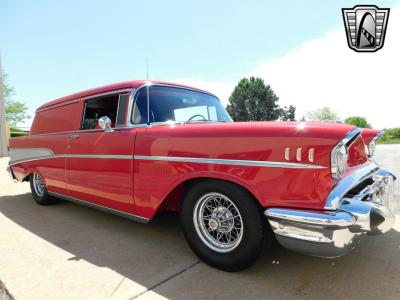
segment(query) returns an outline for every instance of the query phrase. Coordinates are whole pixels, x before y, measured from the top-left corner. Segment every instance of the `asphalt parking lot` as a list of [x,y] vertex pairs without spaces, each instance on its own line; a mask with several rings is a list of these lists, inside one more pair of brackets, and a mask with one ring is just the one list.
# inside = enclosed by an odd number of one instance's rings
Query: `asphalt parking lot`
[[[5,173],[6,159],[0,159],[0,279],[16,299],[148,299],[159,298],[182,299],[207,298],[260,298],[275,299],[292,298],[315,299],[400,299],[400,219],[397,219],[394,229],[384,235],[365,238],[355,250],[345,257],[334,259],[320,259],[291,252],[275,245],[270,253],[264,253],[253,267],[239,273],[228,273],[211,268],[198,260],[188,247],[181,231],[177,214],[165,214],[158,217],[150,224],[144,225],[78,205],[62,201],[56,205],[45,207],[36,205],[31,198],[28,183],[14,184]],[[377,146],[376,161],[400,177],[400,145]],[[396,185],[396,198],[400,198],[399,181]]]

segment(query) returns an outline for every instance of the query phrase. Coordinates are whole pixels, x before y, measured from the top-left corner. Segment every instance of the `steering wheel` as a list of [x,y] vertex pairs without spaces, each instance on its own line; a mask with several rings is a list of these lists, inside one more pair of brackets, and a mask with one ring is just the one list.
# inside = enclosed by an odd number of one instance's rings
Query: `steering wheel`
[[209,120],[204,116],[201,114],[196,114],[192,116],[187,120],[190,121],[197,117],[200,117],[205,121]]

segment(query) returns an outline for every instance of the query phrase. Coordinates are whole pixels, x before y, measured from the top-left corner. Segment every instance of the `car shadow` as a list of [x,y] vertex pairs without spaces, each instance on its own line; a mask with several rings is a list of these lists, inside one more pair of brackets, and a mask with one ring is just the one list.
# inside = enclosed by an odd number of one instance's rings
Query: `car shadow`
[[180,227],[178,214],[168,213],[160,214],[150,223],[145,225],[86,207],[60,200],[57,204],[49,206],[40,206],[34,203],[30,193],[0,197],[0,212],[13,222],[48,242],[70,253],[69,262],[84,260],[99,267],[106,267],[143,286],[141,293],[149,290],[168,298],[202,298],[206,297],[273,298],[339,298],[382,298],[389,299],[400,292],[397,280],[400,274],[400,232],[394,229],[384,235],[373,237],[366,237],[356,249],[345,257],[334,259],[322,259],[294,253],[274,244],[270,252],[264,251],[253,267],[241,272],[233,273],[222,272],[199,262],[186,243]]

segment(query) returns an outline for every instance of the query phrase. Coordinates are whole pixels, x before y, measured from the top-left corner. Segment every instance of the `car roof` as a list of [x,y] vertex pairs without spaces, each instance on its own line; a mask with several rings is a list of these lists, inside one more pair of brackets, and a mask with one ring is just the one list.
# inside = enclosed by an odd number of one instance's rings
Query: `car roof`
[[56,99],[48,102],[40,106],[37,110],[38,111],[42,109],[47,108],[65,103],[73,100],[77,100],[86,97],[98,94],[114,91],[126,89],[132,89],[140,87],[146,83],[155,84],[161,84],[178,87],[187,88],[210,94],[209,92],[200,89],[185,85],[170,82],[153,80],[136,80],[132,81],[127,81],[98,87],[91,89],[86,90]]

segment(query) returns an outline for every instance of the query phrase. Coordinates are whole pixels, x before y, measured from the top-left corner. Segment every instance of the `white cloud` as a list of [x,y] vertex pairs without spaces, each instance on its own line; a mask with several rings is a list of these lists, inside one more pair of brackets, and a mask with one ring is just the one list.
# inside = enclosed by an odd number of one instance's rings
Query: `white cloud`
[[[352,115],[359,115],[364,116],[377,128],[400,126],[400,41],[398,37],[400,28],[400,7],[395,7],[391,12],[384,48],[374,53],[358,53],[348,48],[345,34],[343,29],[332,32],[321,38],[309,41],[288,54],[279,58],[260,62],[258,66],[243,76],[255,76],[262,77],[274,90],[280,98],[281,105],[294,104],[297,108],[297,117],[301,118],[307,111],[324,106],[332,107],[342,118]],[[218,95],[225,104],[236,82],[210,82],[186,78],[177,81],[205,89]]]

